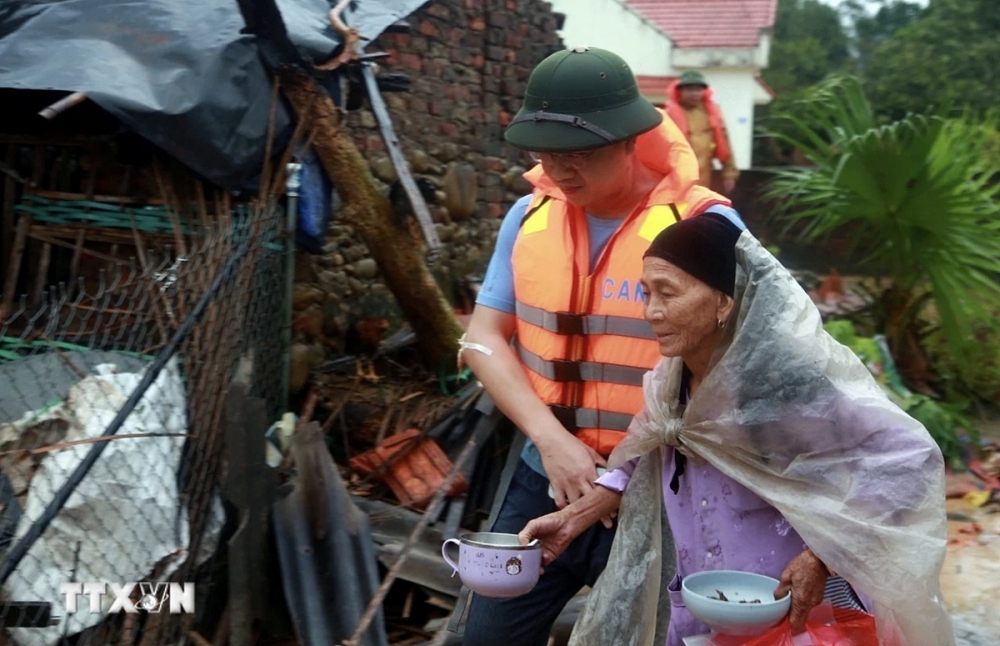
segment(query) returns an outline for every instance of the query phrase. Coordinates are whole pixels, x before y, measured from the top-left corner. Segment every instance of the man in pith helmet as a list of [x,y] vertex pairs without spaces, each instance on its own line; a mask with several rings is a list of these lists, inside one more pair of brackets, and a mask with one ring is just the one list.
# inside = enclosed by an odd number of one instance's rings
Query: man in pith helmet
[[[599,48],[575,47],[550,55],[530,74],[523,106],[505,131],[506,142],[527,152],[537,164],[524,175],[535,189],[513,205],[501,225],[494,252],[461,349],[461,359],[471,367],[497,405],[528,438],[491,531],[517,534],[530,520],[564,507],[593,488],[605,461],[643,405],[642,378],[660,359],[657,342],[643,316],[644,295],[639,285],[643,253],[659,232],[677,222],[712,210],[744,227],[728,199],[698,185],[698,161],[682,133],[666,115],[640,96],[633,73],[621,57]],[[609,518],[579,536],[545,571],[534,590],[513,600],[473,596],[463,642],[470,646],[545,646],[556,617],[579,589],[593,584],[604,568],[614,535],[614,520]]]
[[713,95],[705,76],[697,70],[687,70],[668,86],[666,109],[669,116],[680,129],[694,150],[699,166],[700,184],[707,187],[712,186],[713,172],[713,159],[718,159],[722,167],[722,190],[727,196],[732,193],[740,173],[736,166],[720,106],[713,99]]

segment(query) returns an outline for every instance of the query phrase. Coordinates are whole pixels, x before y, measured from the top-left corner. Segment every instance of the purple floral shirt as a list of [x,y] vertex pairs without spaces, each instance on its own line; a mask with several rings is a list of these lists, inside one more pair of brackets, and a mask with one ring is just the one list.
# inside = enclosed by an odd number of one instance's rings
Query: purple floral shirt
[[[677,575],[668,587],[672,608],[667,646],[682,646],[683,638],[709,633],[708,627],[694,619],[681,601],[680,582],[684,576],[706,570],[734,570],[754,572],[778,579],[786,565],[807,547],[797,533],[778,511],[755,494],[707,463],[697,466],[692,459],[687,461],[676,495],[669,487],[675,470],[674,450],[666,446],[663,470],[663,498],[677,552]],[[596,483],[619,493],[626,489],[635,466],[634,461],[599,478]]]

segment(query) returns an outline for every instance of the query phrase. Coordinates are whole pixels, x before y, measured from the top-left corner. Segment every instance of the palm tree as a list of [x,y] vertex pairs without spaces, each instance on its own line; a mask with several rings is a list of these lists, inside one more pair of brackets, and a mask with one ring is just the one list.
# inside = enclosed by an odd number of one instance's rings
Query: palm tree
[[819,242],[834,231],[847,234],[856,248],[867,252],[863,261],[873,272],[890,277],[889,287],[879,295],[881,333],[885,334],[902,374],[912,388],[927,391],[929,372],[918,321],[936,320],[950,350],[966,361],[974,360],[974,325],[1000,308],[1000,182],[1000,163],[989,153],[991,128],[968,116],[951,119],[913,114],[888,125],[879,125],[857,78],[842,76],[823,81],[786,119],[786,128],[772,134],[801,151],[813,166],[779,171],[767,194],[777,202],[779,214],[800,225],[800,239]]

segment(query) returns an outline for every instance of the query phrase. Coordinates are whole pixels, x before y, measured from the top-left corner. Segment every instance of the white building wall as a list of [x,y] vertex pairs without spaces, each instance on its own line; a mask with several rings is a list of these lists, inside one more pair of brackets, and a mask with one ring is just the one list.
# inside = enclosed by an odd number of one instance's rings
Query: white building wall
[[609,50],[621,56],[629,65],[635,75],[666,76],[671,74],[671,58],[672,42],[664,32],[619,0],[551,0],[552,10],[566,15],[563,28],[559,33],[566,46],[587,45]]
[[727,128],[737,167],[742,170],[750,167],[752,163],[753,130],[755,98],[759,93],[759,86],[754,77],[756,73],[755,68],[731,69],[710,68],[701,70],[713,91],[713,98],[720,105]]
[[[762,90],[755,78],[761,67],[766,67],[769,57],[770,35],[764,30],[759,47],[742,49],[677,49],[666,33],[619,0],[550,0],[553,11],[566,15],[563,28],[559,33],[566,46],[587,45],[607,49],[621,56],[637,76],[677,76],[686,69],[698,69],[706,75],[723,112],[738,169],[748,169],[752,164],[754,104],[769,103],[769,96],[761,98]],[[661,106],[664,97],[659,93],[649,99]]]
[[758,48],[748,47],[744,48],[678,48],[673,51],[672,62],[674,68],[679,69],[734,68],[754,67],[758,58]]

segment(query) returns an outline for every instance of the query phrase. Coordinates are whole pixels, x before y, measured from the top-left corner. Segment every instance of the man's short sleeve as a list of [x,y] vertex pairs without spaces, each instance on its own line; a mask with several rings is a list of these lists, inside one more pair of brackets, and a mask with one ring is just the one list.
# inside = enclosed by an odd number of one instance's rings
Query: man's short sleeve
[[712,212],[724,216],[740,229],[746,231],[747,227],[738,212],[734,208],[719,204],[715,204],[704,211],[707,213]]
[[476,300],[476,304],[513,314],[515,310],[515,298],[512,261],[513,247],[531,199],[531,194],[518,200],[510,209],[501,224],[492,256],[482,285]]

